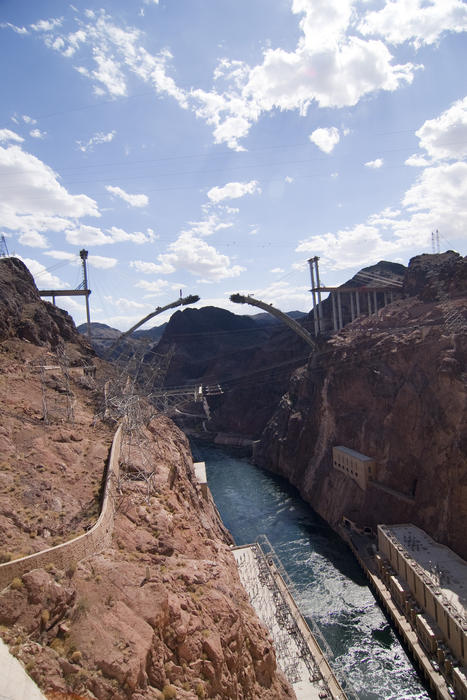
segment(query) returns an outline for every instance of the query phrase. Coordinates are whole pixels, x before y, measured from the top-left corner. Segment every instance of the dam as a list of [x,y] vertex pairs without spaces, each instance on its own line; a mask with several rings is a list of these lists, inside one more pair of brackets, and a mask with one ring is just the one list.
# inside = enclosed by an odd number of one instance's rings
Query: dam
[[263,535],[267,536],[293,584],[295,603],[312,630],[317,628],[325,640],[327,661],[347,696],[361,700],[422,700],[430,697],[406,653],[370,590],[358,564],[348,548],[317,514],[300,498],[296,490],[283,479],[258,468],[248,462],[214,446],[195,443],[192,447],[196,459],[205,461],[209,487],[224,523],[234,537],[237,546],[251,544]]

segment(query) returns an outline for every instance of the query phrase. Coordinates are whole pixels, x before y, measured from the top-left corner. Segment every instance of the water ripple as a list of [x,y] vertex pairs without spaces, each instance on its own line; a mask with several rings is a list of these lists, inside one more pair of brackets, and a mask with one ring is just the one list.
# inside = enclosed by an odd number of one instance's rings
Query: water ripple
[[196,445],[197,452],[206,463],[209,486],[224,522],[239,545],[255,541],[260,534],[266,534],[273,545],[296,589],[297,603],[303,615],[317,624],[333,653],[332,665],[339,678],[352,687],[360,700],[425,700],[429,697],[409,660],[373,596],[356,562],[346,546],[342,542],[285,481],[217,448]]

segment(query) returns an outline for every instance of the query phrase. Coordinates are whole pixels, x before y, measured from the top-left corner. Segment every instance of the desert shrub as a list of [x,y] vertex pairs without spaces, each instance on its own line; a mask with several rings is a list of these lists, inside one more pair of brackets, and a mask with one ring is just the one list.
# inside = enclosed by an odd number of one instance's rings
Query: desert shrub
[[23,585],[21,578],[17,577],[15,577],[11,582],[10,587],[14,590],[18,590],[22,589]]
[[200,681],[196,686],[195,691],[198,698],[204,699],[206,696],[206,694],[204,686]]
[[54,638],[50,643],[50,647],[58,654],[63,657],[64,651],[63,641],[58,638]]
[[162,692],[163,694],[164,700],[172,700],[176,698],[177,696],[177,690],[175,686],[170,684],[165,686],[164,687]]
[[50,614],[49,610],[45,609],[41,611],[41,624],[44,628],[46,626],[50,619]]
[[81,651],[77,650],[73,652],[70,657],[70,661],[73,663],[79,663],[82,657]]

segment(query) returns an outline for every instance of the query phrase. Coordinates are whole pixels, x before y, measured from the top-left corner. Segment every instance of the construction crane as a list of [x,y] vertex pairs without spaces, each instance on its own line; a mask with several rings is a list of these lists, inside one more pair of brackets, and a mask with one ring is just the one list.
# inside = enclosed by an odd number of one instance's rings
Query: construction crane
[[230,300],[235,303],[246,303],[264,310],[265,311],[274,316],[284,323],[298,335],[310,346],[315,350],[318,350],[318,345],[312,337],[301,325],[281,311],[272,306],[272,304],[267,304],[248,295],[246,296],[237,293],[230,296]]
[[133,333],[137,329],[146,322],[157,315],[162,313],[168,309],[175,308],[182,305],[184,306],[190,304],[196,303],[201,298],[197,295],[189,295],[189,296],[177,299],[177,300],[162,307],[158,307],[152,312],[144,317],[127,331],[121,334],[112,344],[107,350],[104,355],[104,359],[108,359],[114,350],[121,341]]

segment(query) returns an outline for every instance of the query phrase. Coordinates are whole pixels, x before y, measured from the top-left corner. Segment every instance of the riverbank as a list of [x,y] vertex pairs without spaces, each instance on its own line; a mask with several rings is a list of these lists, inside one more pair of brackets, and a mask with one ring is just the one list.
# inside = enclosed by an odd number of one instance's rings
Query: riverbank
[[266,533],[293,585],[295,602],[326,655],[332,669],[347,694],[350,687],[358,700],[371,700],[388,697],[428,700],[429,696],[411,662],[375,599],[356,559],[342,539],[299,496],[297,490],[283,479],[240,458],[232,451],[211,445],[196,443],[191,446],[196,459],[205,461],[208,485],[224,523],[232,535],[237,545],[250,544]]

